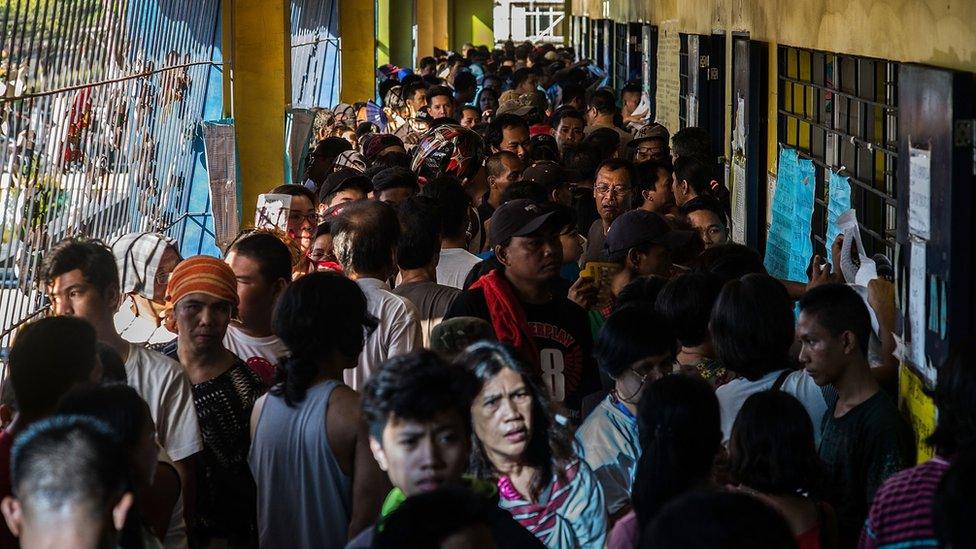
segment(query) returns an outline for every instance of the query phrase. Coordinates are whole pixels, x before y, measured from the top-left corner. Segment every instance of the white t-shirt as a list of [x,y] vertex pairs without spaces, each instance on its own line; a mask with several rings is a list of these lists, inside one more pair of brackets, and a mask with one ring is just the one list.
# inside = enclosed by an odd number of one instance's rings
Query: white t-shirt
[[[767,373],[766,375],[758,380],[750,381],[745,378],[737,378],[717,388],[716,395],[720,403],[723,443],[728,442],[736,416],[747,398],[755,393],[771,389],[783,369]],[[797,398],[804,407],[811,418],[816,443],[818,447],[821,436],[821,423],[828,406],[824,388],[819,387],[804,370],[790,372],[779,389]]]
[[284,357],[289,354],[287,346],[274,334],[263,337],[252,337],[235,325],[229,325],[223,343],[225,347],[244,361],[266,384],[270,385],[273,378],[274,372]]
[[356,368],[344,371],[344,382],[354,390],[361,391],[370,374],[389,358],[408,353],[423,346],[420,315],[413,304],[408,300],[392,293],[386,282],[371,278],[361,278],[356,281],[367,299],[367,311],[378,320],[378,326],[367,338]]
[[174,461],[180,461],[202,450],[203,446],[190,384],[180,364],[162,354],[131,343],[125,366],[128,382],[148,404],[156,427],[158,441]]
[[479,257],[461,248],[441,249],[439,260],[436,269],[437,283],[443,285],[459,289],[463,289],[464,281],[471,270],[474,266],[482,261]]
[[116,314],[113,319],[118,334],[128,342],[143,345],[151,345],[165,343],[174,340],[177,336],[162,326],[157,326],[155,322],[143,316],[136,316],[130,306],[123,306]]

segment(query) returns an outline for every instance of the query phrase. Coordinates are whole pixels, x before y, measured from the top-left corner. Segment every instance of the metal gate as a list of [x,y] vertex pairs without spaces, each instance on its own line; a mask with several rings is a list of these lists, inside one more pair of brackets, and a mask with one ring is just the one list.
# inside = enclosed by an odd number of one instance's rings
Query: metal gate
[[45,312],[47,299],[37,280],[38,266],[49,247],[65,236],[83,234],[108,241],[125,232],[137,230],[162,231],[180,240],[186,227],[190,183],[194,158],[193,137],[202,115],[219,29],[220,0],[0,0],[0,214],[4,217],[0,257],[0,351],[6,349],[15,327]]
[[297,108],[332,107],[339,101],[339,17],[337,0],[292,0],[291,26],[292,36],[291,54],[292,62],[292,106]]

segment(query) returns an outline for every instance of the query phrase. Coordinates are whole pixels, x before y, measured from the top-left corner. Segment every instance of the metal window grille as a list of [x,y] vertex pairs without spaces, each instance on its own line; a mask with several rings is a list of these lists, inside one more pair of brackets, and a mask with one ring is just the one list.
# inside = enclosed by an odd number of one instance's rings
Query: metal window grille
[[338,2],[334,0],[292,0],[291,24],[292,42],[291,50],[292,64],[292,101],[293,107],[305,108],[334,106],[339,101],[339,55]]
[[897,119],[897,64],[889,61],[781,46],[778,51],[779,79],[778,130],[780,143],[797,149],[801,157],[811,159],[815,165],[816,183],[813,229],[814,244],[819,253],[826,253],[831,243],[825,242],[827,219],[826,173],[828,168],[850,177],[852,188],[852,206],[856,209],[867,254],[883,253],[892,258],[895,250],[896,208]]
[[109,241],[122,233],[139,230],[162,231],[180,240],[186,227],[189,189],[194,157],[193,137],[202,114],[218,31],[219,0],[2,0],[0,4],[0,207],[4,222],[0,250],[0,350],[6,349],[15,327],[46,312],[46,298],[36,279],[44,253],[64,236],[81,234]]
[[628,69],[628,65],[630,53],[629,40],[629,23],[616,23],[614,26],[614,85],[616,90],[621,90],[629,79]]
[[695,65],[689,60],[689,34],[679,33],[680,46],[679,53],[679,124],[680,128],[684,128],[688,126],[688,95],[694,91],[691,87],[690,72],[697,70]]

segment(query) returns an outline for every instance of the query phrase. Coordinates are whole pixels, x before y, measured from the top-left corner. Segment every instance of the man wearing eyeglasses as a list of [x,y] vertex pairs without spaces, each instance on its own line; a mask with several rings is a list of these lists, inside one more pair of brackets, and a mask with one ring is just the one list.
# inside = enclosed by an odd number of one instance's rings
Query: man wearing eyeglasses
[[593,189],[593,193],[599,217],[591,226],[587,236],[588,244],[583,258],[585,263],[590,261],[607,262],[609,258],[604,248],[605,238],[612,222],[624,213],[632,209],[633,183],[636,179],[633,166],[629,161],[615,158],[604,161],[597,169]]
[[666,160],[670,160],[670,149],[668,145],[670,138],[667,128],[660,124],[656,123],[641,126],[635,133],[634,138],[627,146],[634,149],[634,155],[633,159],[635,163],[648,161],[661,162]]

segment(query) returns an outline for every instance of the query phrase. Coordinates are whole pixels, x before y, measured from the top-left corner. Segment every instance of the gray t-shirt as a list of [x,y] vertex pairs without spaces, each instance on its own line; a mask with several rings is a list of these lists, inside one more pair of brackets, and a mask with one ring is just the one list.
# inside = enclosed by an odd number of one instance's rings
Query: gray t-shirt
[[593,261],[596,262],[609,262],[609,257],[605,249],[605,235],[603,231],[603,220],[598,218],[594,221],[589,230],[587,236],[587,246],[583,258],[583,264]]
[[429,282],[412,282],[399,285],[391,291],[397,295],[409,301],[418,309],[424,347],[429,348],[432,330],[442,321],[449,307],[461,290],[440,284]]

